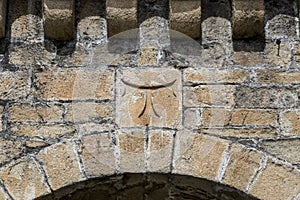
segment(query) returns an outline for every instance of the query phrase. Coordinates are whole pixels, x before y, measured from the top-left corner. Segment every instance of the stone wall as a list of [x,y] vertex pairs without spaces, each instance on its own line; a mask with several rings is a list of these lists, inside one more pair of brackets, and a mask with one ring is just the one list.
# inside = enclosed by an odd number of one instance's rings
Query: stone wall
[[[87,185],[91,179],[106,177],[112,181],[128,173],[145,174],[152,173],[177,179],[179,174],[209,181],[225,188],[234,188],[250,198],[287,200],[300,200],[300,77],[299,2],[295,0],[254,0],[250,1],[228,0],[109,0],[105,1],[87,0],[16,0],[6,1],[0,0],[1,67],[0,83],[0,199],[33,199],[44,196],[50,199],[61,198]],[[181,184],[172,179],[171,184]],[[218,196],[213,191],[207,195]]]

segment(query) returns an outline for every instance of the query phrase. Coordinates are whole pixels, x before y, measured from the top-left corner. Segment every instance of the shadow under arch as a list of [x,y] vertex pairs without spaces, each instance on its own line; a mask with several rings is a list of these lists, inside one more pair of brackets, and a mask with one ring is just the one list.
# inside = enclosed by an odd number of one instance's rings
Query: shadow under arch
[[166,199],[176,199],[219,200],[258,200],[257,198],[225,185],[204,179],[200,178],[196,178],[191,176],[171,174],[147,173],[139,173],[135,174],[127,173],[107,177],[97,178],[74,184],[56,191],[51,194],[35,199],[38,200],[59,199],[68,200],[102,200],[125,199],[132,199],[136,200],[149,199],[157,200]]

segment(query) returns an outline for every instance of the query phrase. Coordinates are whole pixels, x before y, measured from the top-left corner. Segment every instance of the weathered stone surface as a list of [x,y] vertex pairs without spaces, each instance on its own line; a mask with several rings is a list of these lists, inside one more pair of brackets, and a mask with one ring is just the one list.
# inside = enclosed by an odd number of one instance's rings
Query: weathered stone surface
[[282,134],[285,135],[300,135],[300,110],[296,109],[298,110],[289,110],[281,112],[280,115],[279,121],[282,129],[283,130]]
[[197,131],[199,132],[205,134],[215,135],[227,137],[246,138],[274,138],[278,136],[277,130],[273,128],[202,128]]
[[[202,39],[203,43],[218,42],[224,44],[224,46],[229,46],[229,43],[232,42],[231,24],[229,20],[221,17],[210,16],[209,18],[204,20],[201,24],[202,30]],[[215,7],[211,9],[218,9]],[[213,2],[209,2],[207,3],[211,3]]]
[[166,173],[170,172],[172,160],[172,156],[174,137],[172,136],[176,133],[174,131],[158,130],[153,130],[149,131],[149,142],[148,147],[149,149],[148,154],[149,152],[149,157],[147,171],[152,172],[162,172]]
[[12,104],[8,109],[8,121],[11,122],[43,122],[41,123],[49,122],[47,123],[56,122],[62,122],[63,114],[64,111],[62,106],[61,105],[49,104],[45,105],[41,104],[17,103],[19,104]]
[[7,194],[1,186],[0,189],[0,199],[3,200],[11,200],[11,199]]
[[285,165],[274,164],[273,162],[269,160],[266,166],[263,170],[259,175],[253,186],[250,190],[250,194],[251,194],[261,199],[272,199],[276,200],[287,199],[291,199],[297,195],[300,189],[300,177],[299,172],[295,171],[295,169]]
[[199,85],[201,86],[192,87],[188,87],[184,89],[184,91],[183,104],[188,107],[197,106],[202,106],[200,107],[209,106],[223,106],[230,107],[234,105],[234,98],[235,86],[227,85]]
[[11,125],[11,132],[17,135],[22,136],[34,137],[49,138],[55,138],[65,136],[70,136],[74,135],[75,132],[75,128],[71,126],[65,125],[33,125],[21,124],[17,124],[15,125]]
[[45,182],[40,166],[38,166],[36,162],[31,159],[26,160],[28,161],[19,161],[10,165],[6,168],[0,170],[0,177],[4,183],[9,192],[14,199],[33,199],[40,196],[45,195],[51,192],[46,183]]
[[265,12],[264,1],[262,0],[245,1],[241,0],[235,0],[232,2],[233,6],[232,22],[233,30],[233,37],[236,38],[249,38],[257,36],[263,36],[264,28],[264,22]]
[[207,127],[220,127],[224,126],[229,125],[231,117],[231,113],[230,110],[222,108],[204,108],[202,112],[202,126]]
[[298,24],[296,17],[298,17],[297,5],[297,1],[282,0],[282,1],[271,0],[269,1],[265,1],[266,19],[265,31],[266,39],[277,39],[288,38],[291,40],[293,40],[297,38],[297,22]]
[[263,141],[260,145],[261,148],[273,155],[280,158],[285,160],[291,163],[300,163],[300,153],[299,155],[300,149],[300,139],[287,139],[283,140],[269,140]]
[[221,182],[229,185],[239,189],[243,191],[245,191],[247,187],[253,178],[260,166],[261,161],[262,163],[263,154],[254,150],[250,149],[248,149],[245,147],[241,145],[234,144],[230,149],[230,154],[228,163],[223,177]]
[[30,86],[30,80],[29,73],[26,71],[21,71],[15,72],[5,71],[0,73],[0,83],[1,81],[0,88],[0,99],[5,100],[16,100],[24,97],[29,94]]
[[45,37],[48,38],[58,40],[70,40],[74,38],[75,34],[75,1],[73,0],[44,0],[43,3],[43,13],[44,23]]
[[79,181],[83,180],[83,176],[81,173],[77,156],[75,153],[75,149],[73,144],[69,142],[64,143],[59,143],[51,146],[44,149],[37,155],[37,159],[43,163],[46,174],[48,178],[48,181],[52,189],[55,190]]
[[2,131],[3,127],[3,123],[2,119],[3,115],[3,111],[4,107],[2,106],[0,106],[0,131]]
[[294,62],[298,67],[300,64],[300,44],[299,43],[295,43],[294,46],[293,50],[294,56],[293,55]]
[[184,174],[193,175],[191,176],[206,178],[212,180],[216,180],[218,173],[219,169],[221,166],[224,155],[229,143],[225,140],[208,136],[191,133],[192,132],[183,131],[177,133],[175,140],[174,160],[173,161],[174,164],[173,169],[173,173]]
[[78,32],[80,36],[80,38],[85,39],[92,40],[92,41],[101,39],[105,37],[106,31],[106,22],[104,17],[105,13],[104,6],[105,8],[105,2],[103,1],[89,0],[83,0],[80,2],[79,13]]
[[186,1],[178,0],[171,0],[170,3],[170,28],[183,33],[193,38],[199,38],[201,34],[201,1],[190,0]]
[[265,48],[266,60],[269,63],[274,66],[289,66],[291,63],[292,57],[290,44],[289,44],[285,42],[281,42],[280,44],[272,43],[267,43]]
[[278,88],[270,87],[255,87],[243,86],[239,86],[236,88],[235,97],[235,102],[237,107],[260,108],[283,108],[294,107],[298,105],[298,100],[299,102],[298,95],[296,89],[284,87],[276,87]]
[[181,113],[182,107],[180,102],[182,94],[181,93],[181,75],[179,70],[158,68],[154,69],[144,69],[120,70],[117,75],[117,89],[116,112],[116,123],[121,127],[146,126],[145,125],[160,127],[176,128],[181,125]]
[[36,84],[39,89],[35,92],[38,97],[51,100],[52,99],[70,100],[81,99],[81,100],[88,99],[94,99],[98,100],[111,99],[113,98],[114,75],[111,70],[77,70],[68,69],[64,70],[54,71],[47,70],[40,73],[36,73],[35,75],[37,79]]
[[231,121],[230,121],[232,125],[266,125],[273,126],[277,125],[277,115],[276,110],[270,109],[235,109],[232,114],[231,119]]
[[188,84],[192,84],[211,83],[242,83],[246,81],[250,78],[250,72],[245,70],[229,70],[209,69],[205,68],[195,69],[189,68],[184,71],[184,82]]
[[10,64],[18,66],[18,67],[27,68],[38,65],[50,65],[51,61],[55,58],[56,54],[56,52],[46,50],[46,49],[43,43],[39,43],[21,44],[17,43],[19,44],[11,44],[8,49],[9,51],[9,56],[8,54]]
[[159,53],[157,49],[152,47],[153,48],[145,46],[144,47],[140,49],[138,61],[138,65],[141,66],[154,66],[158,64],[158,58],[157,58]]
[[129,131],[119,131],[118,138],[118,142],[120,154],[120,168],[121,172],[130,172],[128,173],[145,172],[146,170],[146,156],[145,158],[146,144],[145,146],[146,140],[144,134],[145,130],[141,129],[135,129],[137,130]]
[[114,123],[100,123],[102,124],[96,123],[84,123],[82,124],[77,124],[75,125],[77,129],[75,129],[79,132],[77,133],[81,136],[88,135],[94,134],[92,133],[97,133],[110,132],[114,131],[116,128]]
[[0,150],[1,148],[0,155],[0,166],[9,161],[20,156],[22,153],[22,152],[24,149],[21,142],[19,141],[13,141],[0,138]]
[[184,111],[184,119],[183,123],[185,128],[192,128],[190,129],[198,128],[201,124],[201,111],[199,109],[195,108],[189,108]]
[[137,0],[109,0],[106,2],[107,10],[107,15],[108,33],[109,37],[114,35],[130,29],[138,28],[137,13],[137,4],[138,6]]
[[267,83],[279,83],[288,84],[293,83],[297,84],[300,83],[300,72],[298,71],[294,71],[288,70],[290,71],[276,70],[260,70],[256,72],[257,76],[257,80],[260,82]]
[[261,52],[255,52],[237,51],[239,52],[234,52],[232,56],[232,60],[236,65],[245,66],[253,66],[257,65],[266,64],[267,62],[265,59],[265,55]]
[[83,122],[88,122],[92,121],[99,122],[108,120],[112,120],[114,115],[113,110],[113,105],[110,103],[105,103],[85,102],[75,102],[71,104],[70,104],[67,109],[66,120],[72,122],[78,123]]
[[42,17],[40,14],[40,2],[36,0],[29,2],[26,0],[11,0],[10,3],[10,9],[11,16],[9,22],[11,42],[38,42],[42,40]]
[[91,135],[83,137],[81,146],[82,152],[82,159],[85,171],[87,176],[90,177],[97,177],[105,175],[109,175],[114,174],[116,170],[116,166],[115,149],[116,147],[109,135],[110,134],[97,134],[95,135]]
[[5,6],[7,6],[7,2],[5,0],[1,0],[3,1],[0,1],[0,38],[6,37],[5,36],[5,32],[6,30],[5,31],[6,17],[7,13],[6,12],[7,7]]

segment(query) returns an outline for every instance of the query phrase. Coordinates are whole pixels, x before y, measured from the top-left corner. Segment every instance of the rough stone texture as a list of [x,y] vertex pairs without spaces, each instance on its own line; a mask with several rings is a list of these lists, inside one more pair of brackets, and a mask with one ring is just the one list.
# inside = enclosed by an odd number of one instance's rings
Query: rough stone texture
[[2,71],[4,72],[0,72],[0,83],[1,81],[0,88],[0,99],[5,100],[16,100],[20,98],[22,98],[29,94],[30,86],[29,82],[30,80],[29,73],[26,71],[10,72],[12,71]]
[[36,73],[35,75],[37,79],[36,82],[36,87],[40,89],[36,91],[36,95],[41,98],[50,100],[53,99],[69,100],[80,99],[80,100],[91,99],[100,100],[111,99],[113,94],[114,78],[113,72],[109,70],[104,70],[104,71],[92,69],[90,70],[75,70],[68,69],[64,70],[54,71],[47,70],[40,73]]
[[5,200],[10,200],[10,198],[3,189],[4,188],[0,187],[0,199]]
[[87,0],[82,0],[80,3],[79,13],[80,13],[78,25],[78,32],[80,36],[80,38],[84,39],[93,40],[91,41],[96,40],[96,41],[105,37],[106,31],[106,22],[104,16],[105,11],[104,9],[105,5],[105,1]]
[[272,199],[276,200],[287,199],[291,199],[297,195],[300,189],[300,178],[299,174],[296,170],[291,167],[285,165],[281,165],[275,164],[269,160],[266,166],[263,170],[258,176],[257,180],[255,181],[253,186],[250,190],[250,194],[251,194],[261,199]]
[[75,28],[75,1],[73,0],[44,0],[43,3],[43,13],[44,23],[45,37],[50,39],[61,40],[70,40],[74,38],[75,32],[74,34]]
[[36,0],[31,1],[30,3],[26,0],[11,0],[10,3],[10,8],[11,16],[9,20],[11,39],[12,42],[38,42],[42,40],[41,35],[42,37],[42,18],[40,10],[41,9],[40,5],[40,1]]
[[107,10],[107,15],[108,33],[109,37],[114,35],[130,29],[138,28],[137,13],[137,4],[138,4],[136,0],[109,0],[106,2]]
[[280,120],[280,124],[283,131],[282,134],[285,135],[300,135],[300,110],[296,109],[298,110],[289,110],[281,112],[279,122]]
[[249,38],[257,36],[263,36],[264,28],[264,22],[265,12],[264,1],[262,0],[242,1],[244,0],[235,0],[232,2],[233,4],[232,25],[233,29],[233,37],[236,38]]
[[115,145],[112,140],[112,139],[109,134],[98,134],[94,135],[89,135],[82,138],[82,142],[81,146],[82,152],[82,158],[85,171],[87,176],[90,177],[97,177],[105,175],[110,175],[115,173],[116,169],[116,160],[114,150],[115,152]]
[[67,109],[66,120],[70,122],[80,123],[84,122],[88,122],[92,121],[97,122],[104,122],[108,120],[112,120],[114,115],[113,110],[112,104],[110,103],[104,103],[84,102],[75,102],[71,104],[70,104]]
[[256,173],[260,166],[261,161],[262,163],[263,154],[251,149],[247,149],[247,148],[241,145],[234,144],[230,149],[230,154],[227,166],[223,177],[221,182],[235,187],[243,191],[246,191],[246,189]]
[[275,70],[260,70],[256,72],[258,81],[264,83],[279,83],[288,84],[292,83],[295,84],[299,84],[300,82],[300,73],[299,71],[295,71]]
[[216,180],[218,173],[222,163],[223,157],[228,146],[228,142],[224,140],[208,136],[200,135],[195,134],[191,132],[178,132],[175,139],[175,152],[173,163],[173,173],[186,174],[198,177],[206,178],[210,180]]
[[79,163],[78,159],[75,153],[75,149],[72,143],[67,142],[65,143],[61,143],[53,145],[44,149],[37,155],[37,159],[42,162],[50,185],[53,190],[56,190],[63,187],[83,180],[83,177],[80,170]]
[[250,74],[248,71],[242,70],[228,70],[208,69],[204,68],[196,69],[189,68],[184,71],[184,82],[188,84],[217,83],[242,83],[246,81],[250,78]]
[[0,131],[2,131],[3,127],[3,120],[2,122],[3,111],[4,107],[2,106],[0,106]]
[[1,0],[3,1],[0,1],[0,20],[1,18],[0,23],[0,38],[6,37],[5,36],[5,32],[6,16],[7,2],[5,0]]
[[278,133],[276,129],[272,128],[201,128],[197,131],[204,134],[207,134],[221,136],[227,137],[242,138],[274,138],[278,136]]
[[21,155],[23,150],[24,150],[24,147],[23,147],[21,142],[19,141],[13,141],[5,139],[0,138],[0,150],[1,148],[0,155],[0,166],[1,166],[5,163],[13,159],[14,158],[16,158]]
[[195,106],[202,106],[200,107],[209,106],[221,106],[232,107],[234,104],[234,98],[235,86],[227,85],[199,85],[201,86],[191,87],[185,88],[184,91],[183,104],[188,107]]
[[28,161],[19,161],[9,166],[5,169],[0,170],[0,177],[6,186],[9,192],[14,199],[33,199],[40,196],[50,193],[50,190],[45,182],[40,166],[38,166],[36,162],[29,158]]
[[64,136],[69,137],[75,134],[75,128],[71,126],[65,125],[35,125],[21,124],[11,125],[11,132],[14,134],[21,136],[35,137],[46,138],[55,138]]
[[121,127],[125,127],[142,126],[146,125],[159,127],[178,128],[181,124],[181,113],[182,107],[180,102],[181,96],[181,75],[178,70],[170,69],[163,69],[150,69],[144,70],[140,69],[128,70],[121,70],[118,72],[116,112],[117,113],[116,120],[117,124]]
[[198,128],[201,124],[201,111],[199,109],[195,108],[189,108],[184,111],[184,119],[183,123],[185,128],[192,128],[190,129]]
[[291,63],[292,57],[291,53],[291,49],[290,44],[281,42],[279,45],[275,43],[267,43],[265,49],[266,59],[268,63],[271,63],[271,65],[278,66],[289,66]]
[[276,140],[270,140],[262,141],[260,145],[261,148],[273,155],[280,158],[285,160],[291,163],[294,163],[299,164],[300,162],[300,153],[299,155],[300,147],[300,139],[286,139],[284,140],[280,140],[274,141]]
[[146,171],[145,150],[146,152],[145,142],[144,129],[136,129],[138,130],[128,131],[119,131],[118,136],[118,143],[120,154],[120,171],[123,172],[130,172],[134,173],[139,172],[144,172]]
[[142,66],[146,66],[148,65],[153,66],[157,65],[158,61],[157,56],[158,58],[158,53],[157,49],[145,46],[140,50],[140,52],[138,61],[138,65]]
[[9,122],[46,122],[44,123],[62,122],[63,114],[63,107],[60,105],[51,104],[49,105],[37,104],[33,105],[26,103],[22,103],[20,104],[15,104],[11,105],[8,109],[8,118]]
[[202,112],[202,125],[205,127],[221,127],[229,124],[230,123],[231,115],[231,111],[223,108],[204,108]]
[[148,162],[149,162],[148,166],[147,171],[152,172],[161,172],[166,173],[170,172],[172,157],[173,145],[174,139],[173,135],[175,134],[174,131],[158,130],[151,130],[149,133],[149,144],[148,148],[149,158]]
[[283,108],[296,107],[298,104],[299,99],[298,98],[298,94],[296,90],[297,89],[292,88],[280,87],[276,88],[272,87],[254,87],[244,86],[240,86],[236,88],[235,97],[236,106],[240,107],[257,108]]
[[190,0],[186,1],[178,0],[171,0],[170,3],[170,28],[177,31],[181,32],[193,38],[198,38],[200,37],[201,29],[201,1]]

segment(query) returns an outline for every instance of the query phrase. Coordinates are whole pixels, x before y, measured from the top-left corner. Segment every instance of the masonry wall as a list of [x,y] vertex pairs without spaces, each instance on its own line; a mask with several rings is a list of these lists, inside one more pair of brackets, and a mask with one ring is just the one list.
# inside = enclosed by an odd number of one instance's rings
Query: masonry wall
[[[12,0],[0,2],[1,10],[0,30],[1,42],[0,102],[0,199],[32,199],[47,195],[49,199],[59,198],[85,185],[79,184],[94,178],[117,176],[128,173],[146,174],[151,173],[185,175],[208,180],[238,190],[251,198],[266,199],[300,199],[300,85],[299,2],[294,0],[213,1],[207,0],[116,1],[72,0],[57,1],[51,0]],[[134,193],[144,198],[145,190],[136,189]],[[131,197],[122,195],[123,200]]]

